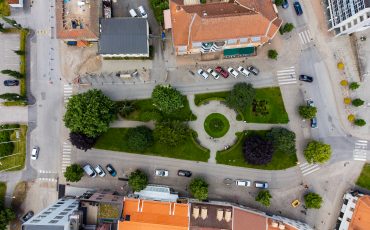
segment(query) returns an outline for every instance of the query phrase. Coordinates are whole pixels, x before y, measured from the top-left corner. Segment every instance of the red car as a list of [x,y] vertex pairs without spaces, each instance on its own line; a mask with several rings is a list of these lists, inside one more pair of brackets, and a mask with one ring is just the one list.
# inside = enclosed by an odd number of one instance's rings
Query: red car
[[229,74],[229,73],[222,68],[223,67],[217,66],[215,69],[215,71],[221,75],[222,77],[227,78],[228,78]]

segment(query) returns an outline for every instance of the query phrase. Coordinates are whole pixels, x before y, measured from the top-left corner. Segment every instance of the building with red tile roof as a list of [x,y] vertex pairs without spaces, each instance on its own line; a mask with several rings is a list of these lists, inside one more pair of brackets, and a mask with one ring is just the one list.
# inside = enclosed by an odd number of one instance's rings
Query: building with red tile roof
[[23,1],[25,0],[8,0],[9,5],[12,7],[23,7]]

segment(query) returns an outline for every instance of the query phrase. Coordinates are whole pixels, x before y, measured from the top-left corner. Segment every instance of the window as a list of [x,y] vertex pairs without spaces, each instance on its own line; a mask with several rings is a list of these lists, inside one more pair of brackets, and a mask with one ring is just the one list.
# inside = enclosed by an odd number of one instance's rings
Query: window
[[370,18],[370,12],[367,12],[366,16],[367,14],[367,18]]
[[47,212],[42,213],[43,215],[47,215],[51,213],[52,212],[47,211]]
[[354,25],[358,24],[357,23],[357,19],[354,19]]
[[199,42],[193,42],[192,45],[193,48],[197,48],[201,47],[201,44],[203,43]]
[[61,219],[65,216],[57,216],[53,219]]
[[360,16],[359,18],[361,23],[364,19],[364,16]]
[[252,42],[259,42],[260,41],[260,37],[253,37],[251,38]]
[[247,43],[248,42],[248,38],[240,38],[240,42],[243,43]]
[[58,222],[58,220],[52,220],[50,221],[49,222],[49,223],[53,223],[53,224]]
[[53,205],[54,208],[60,207],[62,205]]
[[229,44],[236,44],[237,43],[237,39],[230,39],[226,42]]
[[65,215],[69,212],[61,212],[57,215]]
[[349,28],[351,28],[351,23],[348,23],[347,26]]
[[30,222],[32,223],[37,223],[41,221],[37,219],[36,219],[35,219]]

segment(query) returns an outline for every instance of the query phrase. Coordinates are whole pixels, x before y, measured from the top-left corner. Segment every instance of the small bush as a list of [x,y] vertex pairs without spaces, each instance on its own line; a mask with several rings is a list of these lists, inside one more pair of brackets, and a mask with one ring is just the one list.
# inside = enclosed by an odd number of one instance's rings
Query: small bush
[[361,86],[356,82],[351,82],[349,86],[350,91],[351,90],[355,90]]
[[357,98],[353,100],[352,101],[352,105],[356,107],[362,106],[364,103],[364,101],[358,98]]
[[129,101],[120,101],[116,103],[117,112],[121,117],[125,118],[131,114],[131,113],[135,111],[136,108],[135,107],[133,103]]
[[348,115],[347,119],[349,120],[347,121],[354,122],[355,118],[356,117],[352,114],[351,114],[349,115]]
[[348,81],[346,80],[342,80],[341,82],[340,80],[340,85],[343,86],[347,86],[348,85]]
[[268,58],[272,59],[277,60],[278,54],[276,50],[268,50]]
[[366,125],[366,124],[365,120],[361,119],[355,119],[354,122],[355,125],[358,126],[362,127],[362,126]]
[[147,127],[143,126],[138,126],[140,127],[133,128],[128,131],[125,138],[127,139],[127,146],[129,150],[134,151],[142,152],[144,151],[153,144],[153,137],[152,130]]

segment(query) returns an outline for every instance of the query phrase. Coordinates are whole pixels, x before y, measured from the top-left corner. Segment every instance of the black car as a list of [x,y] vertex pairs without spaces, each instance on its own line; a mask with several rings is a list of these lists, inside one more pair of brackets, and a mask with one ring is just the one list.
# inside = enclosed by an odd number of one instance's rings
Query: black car
[[106,167],[106,169],[111,176],[115,177],[117,175],[116,171],[111,164],[107,164]]
[[5,86],[18,86],[19,85],[19,81],[17,80],[5,80],[4,83]]
[[178,176],[191,177],[192,176],[192,172],[185,170],[178,170]]
[[317,118],[315,117],[311,119],[311,128],[317,128],[318,127],[317,122]]
[[303,14],[303,11],[299,2],[297,0],[293,5],[297,15],[299,16]]
[[22,224],[23,223],[26,222],[34,216],[34,212],[32,211],[27,212],[21,219]]
[[282,7],[282,8],[287,9],[289,6],[288,0],[283,0]]
[[300,75],[299,78],[300,81],[311,82],[313,82],[313,77],[312,77],[305,75]]
[[251,65],[252,66],[248,66],[247,69],[247,70],[251,72],[255,75],[258,75],[259,71],[257,68]]

